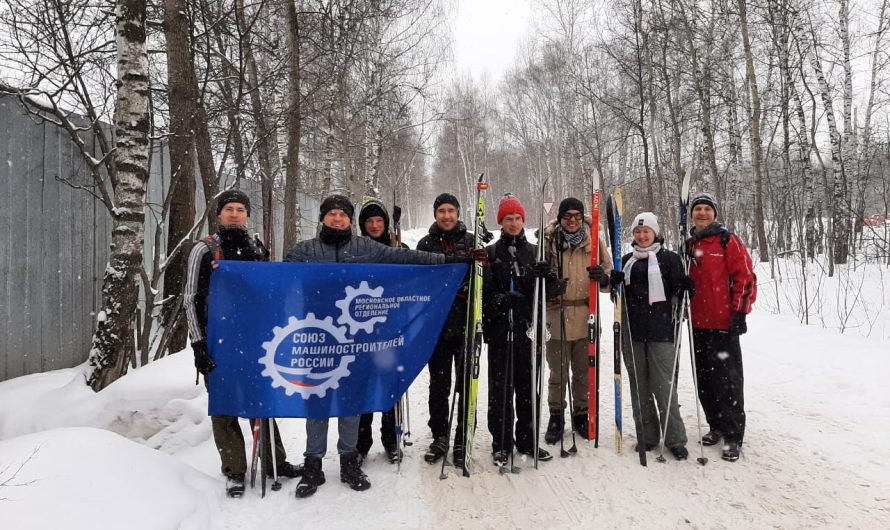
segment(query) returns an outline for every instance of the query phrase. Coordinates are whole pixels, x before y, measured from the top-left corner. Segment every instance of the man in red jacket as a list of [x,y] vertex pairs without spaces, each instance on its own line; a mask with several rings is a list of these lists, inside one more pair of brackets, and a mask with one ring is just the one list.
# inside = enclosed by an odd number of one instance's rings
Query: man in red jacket
[[729,461],[737,461],[744,436],[745,424],[742,359],[739,340],[739,336],[747,331],[745,320],[756,297],[756,280],[750,255],[738,236],[729,232],[722,224],[716,222],[717,207],[712,195],[703,193],[695,197],[690,204],[693,226],[687,247],[690,257],[690,275],[696,287],[696,296],[690,301],[699,395],[710,429],[700,442],[707,447],[724,441],[722,459]]

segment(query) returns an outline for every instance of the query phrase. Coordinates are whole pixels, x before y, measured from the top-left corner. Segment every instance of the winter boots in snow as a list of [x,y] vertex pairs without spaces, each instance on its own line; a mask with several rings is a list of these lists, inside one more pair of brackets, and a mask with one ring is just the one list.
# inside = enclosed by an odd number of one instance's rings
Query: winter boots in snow
[[564,427],[564,416],[562,410],[551,410],[551,415],[548,424],[544,439],[546,443],[552,445],[558,442],[562,435]]
[[[538,450],[538,461],[544,462],[552,460],[554,456],[544,449],[539,447]],[[534,451],[533,447],[528,449],[520,449],[519,453],[527,456],[534,459]]]
[[397,463],[401,461],[402,457],[402,452],[399,448],[397,444],[384,444],[384,448],[387,458],[390,463]]
[[712,429],[700,439],[703,446],[711,446],[715,445],[721,441],[723,437],[723,433],[715,429]]
[[303,469],[302,477],[296,488],[295,494],[297,498],[305,498],[314,494],[317,490],[319,486],[325,483],[325,476],[322,470],[322,459],[315,457],[306,457]]
[[502,451],[497,451],[492,454],[492,458],[494,466],[502,467],[507,465],[509,460],[509,455],[507,451],[500,450]]
[[457,468],[463,468],[465,463],[465,449],[463,444],[456,444],[453,450],[453,465]]
[[676,460],[680,461],[687,460],[689,453],[686,447],[682,445],[677,446],[669,447],[669,450]]
[[350,488],[356,491],[363,491],[368,489],[372,486],[367,477],[361,470],[361,460],[357,452],[349,454],[340,454],[340,474],[341,482],[348,484]]
[[[278,477],[289,478],[296,478],[302,476],[304,467],[302,464],[296,465],[286,461],[278,465],[277,472]],[[271,469],[266,471],[267,477],[274,477]]]
[[733,462],[738,460],[740,455],[740,443],[732,441],[727,441],[723,447],[722,459],[728,461]]
[[430,464],[434,464],[437,462],[447,454],[448,446],[448,441],[447,437],[440,437],[433,442],[424,456],[425,461]]
[[226,487],[227,495],[232,498],[240,498],[243,494],[245,490],[245,475],[242,473],[227,475]]
[[575,412],[572,417],[573,429],[584,439],[588,439],[588,409],[583,409]]

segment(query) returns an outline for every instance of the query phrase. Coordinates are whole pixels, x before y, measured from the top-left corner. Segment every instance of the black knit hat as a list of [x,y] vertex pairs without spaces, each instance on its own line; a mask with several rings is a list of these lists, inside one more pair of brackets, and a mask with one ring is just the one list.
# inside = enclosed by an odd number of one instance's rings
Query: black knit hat
[[564,199],[560,202],[558,210],[558,218],[562,218],[567,211],[571,210],[575,210],[579,212],[583,215],[585,210],[583,203],[579,200],[570,196],[569,198]]
[[384,235],[388,236],[390,224],[389,216],[383,203],[377,199],[369,199],[360,207],[359,218],[359,227],[361,234],[367,236],[367,232],[365,228],[365,223],[369,218],[377,216],[382,217],[384,221]]
[[700,193],[691,200],[690,206],[690,212],[697,204],[707,204],[715,211],[715,219],[718,213],[718,211],[715,200],[711,194],[705,193]]
[[328,196],[324,199],[320,207],[319,214],[319,222],[323,221],[326,214],[333,209],[339,209],[348,215],[348,217],[352,223],[354,216],[354,207],[348,197],[337,194]]
[[234,202],[243,204],[249,217],[251,212],[250,198],[242,191],[235,189],[230,189],[221,193],[216,200],[216,213],[218,217],[226,204]]
[[434,201],[433,208],[434,206],[434,214],[442,204],[452,204],[460,213],[460,204],[458,200],[454,195],[447,193],[443,193],[438,195]]

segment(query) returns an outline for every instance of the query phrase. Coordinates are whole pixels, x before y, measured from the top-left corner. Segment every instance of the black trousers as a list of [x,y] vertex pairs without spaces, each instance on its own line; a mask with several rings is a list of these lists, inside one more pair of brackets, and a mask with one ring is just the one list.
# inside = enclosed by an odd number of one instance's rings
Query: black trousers
[[451,396],[452,372],[452,366],[455,366],[457,391],[459,399],[458,407],[455,412],[454,422],[457,426],[454,447],[461,446],[464,440],[464,428],[466,417],[463,383],[463,366],[460,365],[463,360],[464,338],[459,337],[440,337],[428,365],[430,377],[428,402],[429,416],[428,424],[434,439],[439,439],[449,437],[448,422],[450,411],[449,401]]
[[699,396],[707,421],[711,429],[722,432],[726,441],[743,442],[745,427],[743,362],[738,336],[722,330],[693,329],[695,345],[696,375],[698,380]]
[[[395,408],[381,414],[380,440],[385,449],[395,447],[397,442],[395,428],[396,428],[395,413]],[[373,445],[372,430],[374,412],[361,415],[360,419],[357,449],[361,454],[367,454]]]
[[[489,342],[488,355],[488,425],[492,438],[492,452],[503,451],[512,452],[515,432],[515,441],[517,449],[522,452],[530,452],[534,445],[533,405],[532,398],[531,341],[524,332],[514,334],[512,358],[510,363],[510,344],[505,336]],[[514,414],[516,419],[514,432]]]

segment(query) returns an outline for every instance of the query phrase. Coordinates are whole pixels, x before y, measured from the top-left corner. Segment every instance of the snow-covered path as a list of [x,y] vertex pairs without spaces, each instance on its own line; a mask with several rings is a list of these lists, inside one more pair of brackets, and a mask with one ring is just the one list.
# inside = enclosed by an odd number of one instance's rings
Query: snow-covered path
[[[0,484],[0,519],[11,528],[81,527],[87,521],[97,521],[97,528],[290,528],[317,525],[334,528],[446,528],[675,527],[709,528],[732,527],[885,527],[890,525],[890,398],[885,379],[890,370],[887,342],[840,335],[784,318],[755,312],[750,319],[750,333],[742,338],[745,357],[748,428],[742,458],[733,464],[720,460],[718,447],[705,448],[708,465],[697,464],[698,447],[690,441],[691,460],[658,463],[650,452],[649,467],[641,467],[634,453],[628,387],[625,379],[625,455],[614,454],[611,380],[602,378],[600,448],[579,440],[577,456],[542,463],[536,472],[528,461],[517,460],[521,474],[501,476],[490,463],[485,400],[487,386],[483,376],[476,450],[477,471],[469,480],[449,466],[447,480],[439,480],[439,469],[421,460],[428,440],[425,372],[411,388],[413,441],[398,474],[376,444],[365,467],[374,487],[359,494],[339,483],[337,455],[329,453],[324,462],[329,481],[311,499],[297,500],[293,495],[295,480],[284,480],[284,488],[261,499],[257,487],[239,500],[226,499],[206,415],[206,393],[193,384],[190,352],[175,355],[128,376],[98,396],[87,392],[78,382],[77,369],[34,375],[0,384]],[[680,402],[690,440],[697,435],[688,353],[681,359]],[[299,461],[306,440],[301,420],[280,421],[290,461]],[[603,375],[611,372],[611,336],[604,335]],[[57,429],[75,424],[113,430],[138,443],[93,429]],[[330,447],[334,447],[336,429],[331,429]],[[89,484],[71,495],[72,486]],[[147,452],[139,443],[158,450]]]

